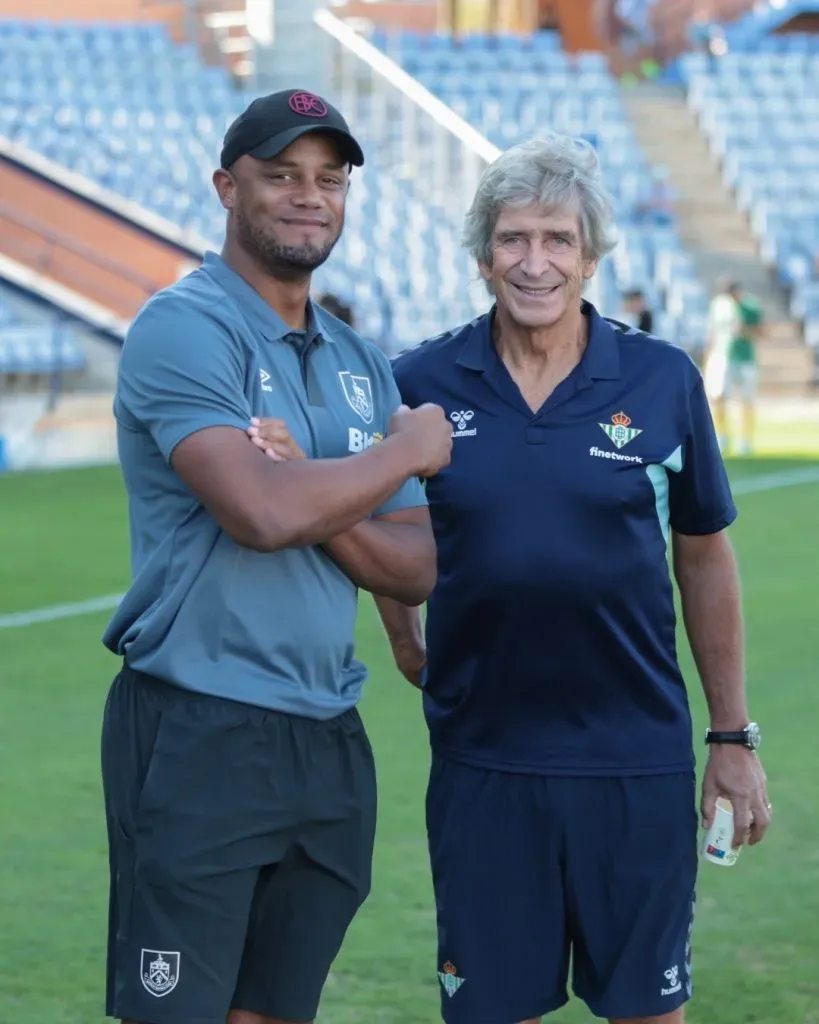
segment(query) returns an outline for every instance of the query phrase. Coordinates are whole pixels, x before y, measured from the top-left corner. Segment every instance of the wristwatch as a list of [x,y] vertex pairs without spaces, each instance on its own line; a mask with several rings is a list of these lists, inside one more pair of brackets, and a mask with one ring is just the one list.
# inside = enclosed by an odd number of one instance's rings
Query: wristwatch
[[741,730],[735,731],[716,731],[706,728],[705,739],[706,744],[733,744],[742,745],[751,750],[756,751],[761,745],[761,733],[759,725],[753,721]]

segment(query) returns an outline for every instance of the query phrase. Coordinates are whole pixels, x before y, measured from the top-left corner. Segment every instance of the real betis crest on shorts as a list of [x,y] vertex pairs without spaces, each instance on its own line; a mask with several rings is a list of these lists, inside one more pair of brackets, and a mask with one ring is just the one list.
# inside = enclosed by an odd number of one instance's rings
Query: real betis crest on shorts
[[451,962],[447,961],[438,973],[439,978],[442,986],[447,995],[452,998],[464,982],[464,979],[457,976],[457,972],[455,967]]
[[630,427],[632,421],[626,414],[621,411],[613,415],[611,424],[600,423],[599,425],[615,446],[619,450],[640,434],[643,430]]

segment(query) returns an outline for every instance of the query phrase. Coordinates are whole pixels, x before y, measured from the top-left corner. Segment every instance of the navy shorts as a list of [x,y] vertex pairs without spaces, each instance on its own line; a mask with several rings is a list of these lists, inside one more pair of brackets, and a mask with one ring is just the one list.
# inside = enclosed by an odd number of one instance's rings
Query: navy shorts
[[434,757],[427,797],[427,822],[438,924],[438,971],[444,1021],[448,1024],[512,1024],[556,1010],[566,1002],[570,964],[573,990],[599,1018],[624,1018],[663,1015],[680,1007],[691,995],[691,944],[697,864],[697,827],[694,772],[640,777],[546,777],[485,770]]
[[190,692],[126,669],[114,681],[106,703],[102,743],[102,764],[111,867],[107,1015],[144,1024],[224,1024],[231,1007],[290,1021],[314,1021],[325,980],[351,921],[369,892],[376,812],[376,786],[371,749],[358,713],[353,709],[329,721],[313,721]]

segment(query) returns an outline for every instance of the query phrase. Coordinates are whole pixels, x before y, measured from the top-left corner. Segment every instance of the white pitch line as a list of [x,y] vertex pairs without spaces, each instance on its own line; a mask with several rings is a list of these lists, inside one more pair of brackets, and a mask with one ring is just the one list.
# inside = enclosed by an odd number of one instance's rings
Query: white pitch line
[[[125,595],[119,594],[100,597],[84,601],[57,605],[4,615],[0,615],[0,630],[51,622],[63,619],[114,609]],[[815,466],[764,474],[742,478],[732,484],[732,491],[736,495],[764,492],[792,486],[819,482],[819,466]]]
[[115,608],[122,599],[123,595],[110,595],[83,601],[56,605],[4,615],[0,615],[0,630],[56,621],[61,619],[74,617]]
[[741,478],[731,485],[732,492],[736,495],[776,490],[789,486],[819,482],[819,465],[815,466],[782,471]]

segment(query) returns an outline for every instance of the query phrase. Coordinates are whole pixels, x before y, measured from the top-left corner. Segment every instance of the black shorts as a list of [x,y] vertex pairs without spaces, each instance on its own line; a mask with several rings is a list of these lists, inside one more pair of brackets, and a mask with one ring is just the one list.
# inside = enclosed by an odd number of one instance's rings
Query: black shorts
[[427,799],[427,821],[439,936],[437,969],[446,1024],[509,1024],[554,1012],[566,1003],[570,972],[575,994],[586,1002],[595,1019],[659,1018],[676,1010],[691,996],[691,949],[697,868],[696,780],[693,771],[642,777],[551,777],[489,770],[433,757]]
[[102,766],[111,867],[107,1002],[108,1016],[150,1024],[223,1024],[231,1007],[296,1022],[314,1020],[324,983],[350,923],[369,892],[376,813],[376,783],[371,749],[358,713],[354,709],[326,722],[291,716],[178,689],[125,668],[115,679],[106,703],[102,740]]

